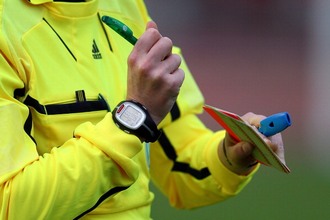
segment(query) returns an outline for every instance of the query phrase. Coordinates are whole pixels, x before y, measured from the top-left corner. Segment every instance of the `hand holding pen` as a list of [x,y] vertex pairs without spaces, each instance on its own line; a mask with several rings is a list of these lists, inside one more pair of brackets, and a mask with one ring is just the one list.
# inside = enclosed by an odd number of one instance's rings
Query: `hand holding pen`
[[140,36],[138,41],[133,35],[132,30],[127,26],[121,22],[111,17],[103,16],[102,21],[134,46],[128,58],[128,72],[127,95],[126,99],[132,99],[146,106],[151,116],[156,124],[160,123],[174,105],[184,79],[184,74],[183,70],[179,68],[181,63],[181,56],[172,53],[173,42],[168,38],[162,36],[158,30],[157,25],[153,22],[148,22],[145,32]]

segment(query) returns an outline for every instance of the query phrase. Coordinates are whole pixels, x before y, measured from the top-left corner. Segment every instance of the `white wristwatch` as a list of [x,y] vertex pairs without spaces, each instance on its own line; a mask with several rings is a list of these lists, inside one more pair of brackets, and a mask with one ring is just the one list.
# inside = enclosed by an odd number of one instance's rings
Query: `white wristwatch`
[[148,142],[153,142],[157,141],[161,134],[156,125],[149,114],[146,108],[141,104],[132,100],[128,100],[126,101],[120,102],[112,112],[112,116],[115,123],[119,128],[127,133],[135,135],[143,141]]

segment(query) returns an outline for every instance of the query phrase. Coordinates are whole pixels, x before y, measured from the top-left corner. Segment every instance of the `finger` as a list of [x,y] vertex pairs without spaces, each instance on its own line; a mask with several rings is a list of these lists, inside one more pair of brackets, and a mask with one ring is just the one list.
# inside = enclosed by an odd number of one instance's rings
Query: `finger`
[[148,56],[156,61],[162,61],[164,60],[172,54],[172,49],[173,45],[172,40],[166,37],[162,37],[153,45],[148,54]]
[[170,54],[166,59],[161,62],[161,68],[162,68],[164,73],[168,73],[171,74],[179,68],[181,63],[181,57],[179,55],[175,54]]
[[235,138],[236,137],[231,136],[227,131],[225,137],[225,142],[226,146],[232,146],[238,143],[240,140]]
[[266,118],[266,117],[262,115],[258,115],[250,112],[251,113],[248,113],[242,116],[242,117],[245,121],[251,125],[252,125],[258,128],[259,126],[260,128],[260,121]]
[[185,74],[183,70],[179,68],[180,69],[178,69],[171,73],[173,74],[169,74],[170,78],[168,81],[169,81],[169,85],[170,89],[172,92],[172,97],[176,97],[179,93],[181,87],[183,83],[185,76]]
[[158,27],[157,24],[153,21],[149,21],[146,26],[146,30],[152,28],[157,29],[158,31]]
[[270,146],[270,147],[277,155],[284,164],[285,162],[284,147],[281,134],[279,133],[268,138],[270,139],[265,142]]
[[232,146],[227,148],[228,150],[228,156],[232,162],[232,163],[242,167],[248,167],[256,162],[255,158],[253,158],[252,153],[254,149],[254,146],[251,144],[247,142],[240,142]]
[[246,158],[250,156],[251,155],[254,148],[255,147],[251,144],[247,142],[240,142],[235,145],[234,146],[233,148],[235,152],[235,156],[237,160],[241,160]]
[[150,22],[147,24],[147,28],[146,30],[141,36],[138,40],[134,47],[134,50],[138,53],[142,55],[143,55],[147,54],[150,50],[162,37],[162,36],[158,30],[156,25],[156,29],[153,24],[154,22]]

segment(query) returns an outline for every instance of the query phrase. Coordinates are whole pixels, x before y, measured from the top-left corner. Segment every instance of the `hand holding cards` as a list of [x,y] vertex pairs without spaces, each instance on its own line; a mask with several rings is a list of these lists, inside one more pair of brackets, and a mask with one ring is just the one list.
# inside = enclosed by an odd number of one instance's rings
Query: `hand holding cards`
[[[261,121],[261,126],[259,130],[255,127],[247,123],[239,116],[233,113],[223,110],[207,105],[204,106],[205,111],[209,113],[232,137],[238,141],[246,141],[251,143],[255,145],[256,147],[253,153],[254,158],[264,165],[270,166],[275,168],[281,171],[286,173],[290,173],[290,169],[286,166],[285,161],[282,161],[265,142],[262,137],[261,133],[268,132],[263,135],[269,136],[282,130],[291,125],[291,121],[290,116],[286,113],[282,113],[282,115],[277,115],[271,116]],[[276,129],[280,126],[280,130]]]

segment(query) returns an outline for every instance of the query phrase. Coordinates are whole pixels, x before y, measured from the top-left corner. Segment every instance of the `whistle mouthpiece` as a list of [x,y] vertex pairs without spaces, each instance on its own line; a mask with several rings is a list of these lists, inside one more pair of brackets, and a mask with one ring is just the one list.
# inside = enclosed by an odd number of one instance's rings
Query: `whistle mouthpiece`
[[284,130],[291,125],[291,118],[288,112],[282,112],[270,116],[264,119],[260,122],[259,132],[266,136],[267,137],[274,135]]

